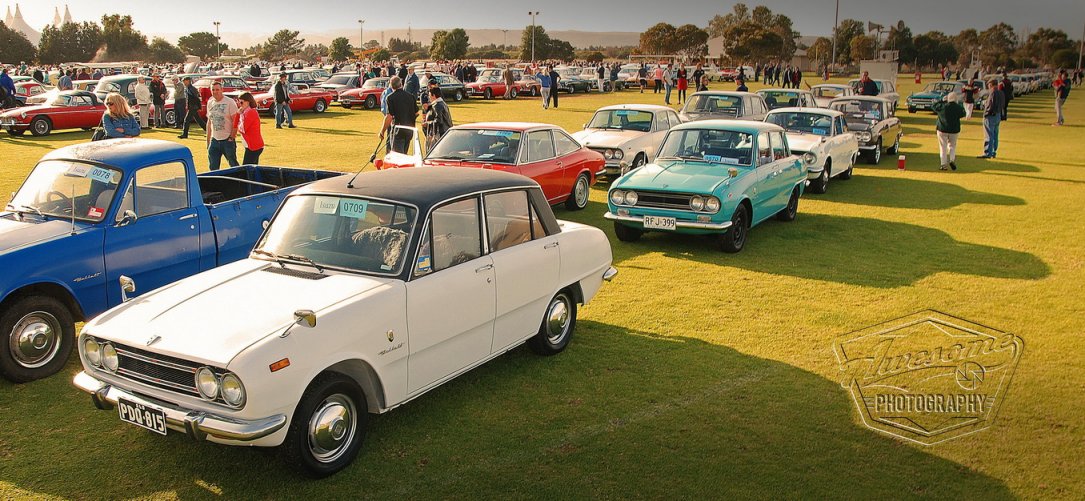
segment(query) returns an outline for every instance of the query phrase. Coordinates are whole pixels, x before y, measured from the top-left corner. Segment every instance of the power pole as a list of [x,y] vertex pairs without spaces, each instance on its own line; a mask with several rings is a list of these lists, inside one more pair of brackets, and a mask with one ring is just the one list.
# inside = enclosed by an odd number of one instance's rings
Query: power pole
[[360,26],[360,38],[359,51],[364,50],[364,26],[365,20],[363,19],[359,19],[358,22]]
[[1081,41],[1079,43],[1079,59],[1077,67],[1077,71],[1081,71],[1082,67],[1082,63],[1083,55],[1085,55],[1085,28],[1083,28],[1083,33]]
[[218,59],[221,59],[221,55],[222,55],[221,51],[220,22],[215,20],[213,23],[216,29],[216,48],[218,56]]
[[[836,0],[836,7],[834,21],[833,37],[832,52],[832,57],[830,63],[830,68],[835,64],[837,52],[837,40],[838,36],[837,32],[838,28],[839,12],[839,0]],[[831,70],[826,70],[829,71],[831,74]]]
[[509,30],[508,29],[504,29],[500,31],[504,32],[503,33],[503,43],[502,47],[503,51],[506,48],[507,44],[507,34]]
[[541,13],[538,11],[529,11],[529,15],[531,16],[532,20],[531,45],[531,62],[534,63],[535,61],[535,36],[536,28],[535,17]]

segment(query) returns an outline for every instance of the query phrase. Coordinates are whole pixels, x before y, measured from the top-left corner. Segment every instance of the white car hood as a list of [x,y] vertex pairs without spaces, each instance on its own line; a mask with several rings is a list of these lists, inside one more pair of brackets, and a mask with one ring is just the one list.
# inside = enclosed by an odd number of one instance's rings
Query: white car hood
[[289,265],[288,271],[298,271],[310,277],[288,275],[264,270],[281,270],[277,263],[252,259],[247,259],[196,275],[132,300],[97,317],[84,328],[85,333],[137,348],[226,368],[235,356],[254,343],[271,334],[278,334],[295,321],[293,315],[296,310],[308,309],[318,313],[342,301],[389,283],[386,279],[328,272],[322,279],[311,267]]
[[641,137],[647,133],[638,131],[626,130],[594,129],[589,129],[575,132],[572,136],[586,147],[619,148],[629,141]]
[[787,135],[788,145],[792,151],[803,152],[808,152],[812,151],[820,145],[822,141],[822,136],[811,134],[789,133]]

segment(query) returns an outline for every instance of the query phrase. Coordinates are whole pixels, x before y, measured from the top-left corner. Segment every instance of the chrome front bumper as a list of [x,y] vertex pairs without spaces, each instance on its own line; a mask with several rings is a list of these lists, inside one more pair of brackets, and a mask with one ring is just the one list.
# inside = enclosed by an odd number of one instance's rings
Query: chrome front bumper
[[[721,231],[729,228],[733,224],[729,221],[718,223],[693,222],[687,221],[676,221],[676,228],[688,229]],[[608,212],[604,214],[604,218],[609,220],[623,222],[640,223],[643,227],[643,216],[623,216]]]
[[257,420],[241,420],[183,408],[139,395],[106,383],[83,371],[76,375],[73,382],[76,387],[90,394],[94,404],[98,409],[108,410],[115,406],[119,398],[138,404],[161,409],[165,412],[167,428],[185,433],[194,440],[203,440],[210,436],[220,439],[239,441],[253,441],[267,436],[279,430],[285,426],[287,419],[285,415],[280,414]]

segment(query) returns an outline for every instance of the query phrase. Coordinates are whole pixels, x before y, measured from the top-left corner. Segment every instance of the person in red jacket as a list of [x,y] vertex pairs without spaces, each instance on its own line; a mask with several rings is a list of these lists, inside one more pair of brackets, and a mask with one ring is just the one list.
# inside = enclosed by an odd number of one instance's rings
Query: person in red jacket
[[264,148],[264,142],[262,138],[259,114],[256,108],[257,104],[251,93],[245,92],[239,96],[240,109],[235,119],[235,129],[241,135],[245,148],[242,165],[253,165],[259,163],[259,158]]

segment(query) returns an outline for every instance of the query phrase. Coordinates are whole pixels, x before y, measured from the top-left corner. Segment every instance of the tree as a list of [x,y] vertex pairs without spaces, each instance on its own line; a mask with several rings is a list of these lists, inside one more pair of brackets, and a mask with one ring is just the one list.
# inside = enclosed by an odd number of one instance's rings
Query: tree
[[450,31],[441,30],[434,33],[430,53],[434,59],[445,60],[461,59],[467,54],[469,43],[469,38],[465,31],[461,28],[457,28]]
[[150,44],[147,53],[147,61],[153,63],[177,63],[185,61],[185,55],[179,48],[173,45],[166,40],[160,37],[155,37]]
[[863,58],[873,58],[876,41],[873,36],[865,35],[859,35],[852,38],[849,44],[849,55],[853,64],[859,65]]
[[183,36],[178,39],[178,48],[185,53],[197,56],[204,60],[217,56],[220,52],[228,50],[228,46],[219,42],[218,38],[213,34],[209,32],[198,32]]
[[865,36],[865,31],[864,24],[858,20],[852,19],[845,19],[839,23],[834,35],[836,44],[837,55],[837,59],[836,63],[842,63],[847,64],[853,60],[851,53],[851,40],[857,36]]
[[367,50],[371,49],[378,48],[380,47],[380,43],[376,40],[372,39],[371,40],[366,42],[363,46],[363,48]]
[[551,38],[548,45],[547,50],[549,59],[554,59],[567,62],[573,60],[575,57],[575,49],[569,42],[554,38]]
[[544,27],[538,25],[534,26],[528,25],[522,32],[519,59],[526,61],[530,61],[532,56],[532,30],[534,27],[534,52],[535,60],[545,60],[550,58],[548,51],[550,44],[550,38]]
[[829,38],[823,37],[819,37],[807,49],[807,55],[814,61],[827,61],[831,58],[832,46],[832,42]]
[[1072,49],[1073,45],[1064,31],[1056,29],[1043,28],[1042,27],[1031,33],[1021,48],[1021,57],[1032,60],[1034,64],[1041,65],[1052,63],[1053,56],[1057,51],[1065,49]]
[[702,57],[707,54],[707,45],[708,35],[706,31],[692,24],[687,24],[679,27],[675,30],[673,52],[689,58],[693,58]]
[[905,62],[912,63],[916,58],[916,51],[912,32],[902,19],[894,26],[890,26],[889,33],[886,42],[886,48],[890,50],[898,50],[898,71],[901,64]]
[[134,29],[132,17],[128,15],[113,14],[102,16],[102,41],[105,46],[105,53],[102,58],[107,61],[116,61],[139,60],[143,59],[148,49],[147,37]]
[[782,41],[777,53],[782,59],[789,60],[793,57],[797,49],[796,39],[799,37],[799,33],[794,30],[792,21],[788,16],[781,14],[777,14],[772,16],[770,24],[770,30],[777,34]]
[[38,51],[38,60],[45,64],[54,64],[66,62],[88,62],[94,58],[102,44],[101,30],[97,24],[92,22],[78,23],[65,23],[59,29],[48,25],[43,29]]
[[937,68],[951,63],[957,61],[959,54],[953,43],[952,39],[941,32],[936,31],[932,31],[915,37],[914,41],[917,54],[918,61],[920,65],[929,65]]
[[1054,52],[1052,56],[1051,63],[1055,68],[1075,68],[1079,57],[1077,50],[1071,49],[1061,49]]
[[348,59],[351,57],[353,49],[348,38],[344,37],[338,37],[332,40],[329,52],[329,58],[335,61],[343,61]]
[[310,44],[305,46],[296,54],[299,58],[310,62],[314,62],[323,57],[327,57],[330,51],[328,47],[322,44]]
[[755,23],[751,22],[745,22],[730,27],[724,35],[724,50],[733,60],[742,62],[759,61],[775,58],[778,54],[783,42],[777,33]]
[[677,30],[672,24],[661,22],[649,28],[640,35],[640,48],[643,53],[648,54],[670,54],[675,52],[676,46]]
[[1016,47],[1017,43],[1017,37],[1012,27],[1006,23],[999,23],[979,33],[978,41],[982,48],[981,52],[983,61],[986,64],[994,66],[1007,66]]
[[293,55],[298,53],[303,48],[305,40],[298,37],[300,31],[294,31],[286,29],[282,29],[276,33],[263,44],[261,50],[258,54],[261,59],[270,60],[279,60],[284,59],[289,55]]
[[412,43],[405,40],[393,37],[389,40],[387,48],[393,53],[400,52],[407,52],[415,50],[422,45],[419,43]]
[[591,63],[600,63],[605,59],[605,55],[601,52],[597,51],[593,51],[577,56]]
[[16,62],[17,61],[29,61],[33,60],[37,51],[31,42],[21,33],[9,28],[2,22],[0,22],[0,61]]
[[751,17],[748,7],[743,3],[738,3],[733,6],[732,12],[722,16],[716,14],[710,22],[706,30],[710,37],[719,37],[724,35],[728,29],[736,25],[749,21]]
[[979,34],[977,30],[972,28],[968,28],[963,30],[952,38],[952,43],[960,55],[958,63],[963,64],[970,64],[971,62],[973,51],[980,49]]
[[373,53],[370,58],[376,62],[383,62],[387,61],[391,58],[391,54],[389,50],[382,48]]

